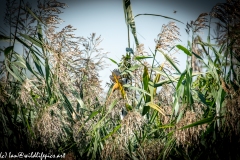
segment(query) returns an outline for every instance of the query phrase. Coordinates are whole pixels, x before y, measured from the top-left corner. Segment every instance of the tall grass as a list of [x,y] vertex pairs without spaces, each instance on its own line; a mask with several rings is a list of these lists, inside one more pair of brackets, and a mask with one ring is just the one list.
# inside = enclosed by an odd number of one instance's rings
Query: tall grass
[[[31,9],[30,4],[23,2],[7,1],[7,6],[11,6],[11,10],[6,13],[5,22],[9,27],[9,35],[1,33],[1,40],[8,40],[9,46],[1,48],[1,54],[4,54],[4,59],[1,63],[0,104],[1,119],[0,123],[2,140],[0,144],[0,151],[23,152],[43,151],[54,153],[66,153],[66,159],[204,159],[214,159],[239,158],[239,147],[234,148],[239,142],[239,90],[240,84],[239,73],[238,30],[239,26],[238,1],[228,1],[222,4],[217,4],[210,13],[201,13],[197,19],[186,24],[187,34],[192,37],[187,46],[179,44],[180,34],[177,25],[180,21],[167,16],[151,14],[143,14],[133,15],[130,0],[123,1],[124,13],[129,34],[132,33],[136,44],[136,49],[128,47],[125,54],[120,62],[109,59],[119,67],[112,71],[110,78],[111,82],[107,96],[104,98],[97,72],[105,66],[103,59],[107,56],[99,47],[102,38],[93,33],[87,38],[74,36],[74,27],[68,25],[57,33],[56,28],[61,20],[58,16],[66,4],[49,0],[43,3],[39,0],[37,9]],[[161,32],[157,35],[155,48],[147,52],[144,48],[144,44],[139,43],[136,32],[135,18],[148,15],[171,20],[168,24],[163,24]],[[184,54],[188,56],[185,70],[181,73],[175,53]],[[211,36],[213,20],[219,20],[217,24],[217,37]],[[199,35],[200,30],[208,30],[208,36],[205,42]],[[17,43],[23,45],[23,50],[15,50]],[[164,61],[156,59],[157,54],[163,55]]]

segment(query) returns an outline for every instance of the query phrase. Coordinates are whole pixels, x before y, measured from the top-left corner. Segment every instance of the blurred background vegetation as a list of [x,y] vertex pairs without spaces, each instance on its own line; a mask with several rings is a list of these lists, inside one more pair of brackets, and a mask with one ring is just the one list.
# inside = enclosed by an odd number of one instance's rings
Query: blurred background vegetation
[[[7,42],[9,46],[0,48],[0,54],[5,56],[0,63],[0,113],[1,117],[0,126],[0,134],[2,138],[0,145],[0,151],[16,153],[21,151],[27,153],[31,152],[66,153],[65,159],[222,159],[240,159],[239,136],[240,127],[239,123],[240,115],[240,76],[239,24],[240,16],[240,2],[236,0],[231,0],[215,5],[209,13],[203,13],[186,24],[186,33],[180,33],[178,26],[174,23],[182,21],[167,16],[151,14],[141,14],[134,16],[132,12],[130,0],[123,0],[123,9],[129,38],[125,40],[130,42],[130,34],[133,35],[136,48],[130,48],[130,43],[126,49],[126,53],[119,62],[113,59],[109,59],[119,67],[114,69],[109,77],[108,92],[105,96],[104,91],[101,87],[98,72],[107,65],[103,59],[108,56],[100,47],[102,39],[95,32],[88,37],[75,37],[73,26],[69,25],[57,32],[56,29],[61,20],[58,16],[67,4],[53,0],[39,1],[37,7],[23,0],[17,1],[9,1],[5,4],[8,9],[5,15],[5,23],[8,27],[10,35],[4,31],[0,30],[0,38],[2,42]],[[163,25],[161,31],[155,40],[156,46],[150,50],[150,54],[144,50],[144,44],[140,44],[138,40],[134,18],[138,16],[158,16],[169,19],[169,23]],[[175,56],[176,52],[188,56],[185,69],[182,73],[178,67],[178,62]],[[179,45],[179,34],[188,34],[191,38],[187,46]],[[204,30],[208,31],[207,39],[202,39],[199,33]],[[156,58],[159,53],[166,59],[162,62]],[[15,49],[19,44],[23,46],[23,50]],[[214,29],[215,34],[211,33]]]

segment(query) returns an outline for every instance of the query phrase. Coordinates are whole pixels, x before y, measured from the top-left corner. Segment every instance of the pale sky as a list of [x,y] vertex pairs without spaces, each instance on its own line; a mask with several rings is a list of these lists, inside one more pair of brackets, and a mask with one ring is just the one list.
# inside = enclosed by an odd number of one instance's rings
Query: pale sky
[[[125,50],[128,44],[127,33],[127,29],[124,17],[124,13],[123,9],[122,0],[58,0],[67,4],[68,6],[60,16],[64,21],[59,27],[60,29],[70,24],[77,29],[74,35],[79,36],[88,37],[93,32],[102,37],[103,41],[100,46],[105,52],[109,52],[108,56],[113,59],[119,62],[122,56],[125,55]],[[198,15],[204,12],[210,12],[212,7],[216,4],[226,2],[223,0],[131,0],[133,14],[135,15],[144,13],[157,14],[174,18],[183,22],[184,24],[177,22],[176,23],[180,30],[181,37],[179,37],[183,41],[178,43],[186,47],[187,41],[187,35],[185,31],[186,23],[196,19]],[[147,52],[151,53],[149,49],[154,50],[155,44],[154,40],[160,32],[163,24],[167,24],[170,20],[165,18],[149,16],[140,16],[135,19],[137,34],[140,43],[143,43]],[[102,86],[104,89],[106,82],[110,82],[109,77],[110,71],[118,67],[106,58],[106,62],[111,65],[109,67],[99,73],[100,77],[99,78],[103,81]],[[184,53],[179,53],[177,57],[180,62],[180,69],[183,70],[185,66],[186,56]],[[1,21],[0,26],[4,28],[3,20],[5,9],[5,0],[2,0],[0,8]],[[134,44],[134,50],[136,46],[132,37],[131,38],[131,48]],[[177,11],[176,14],[172,12]]]

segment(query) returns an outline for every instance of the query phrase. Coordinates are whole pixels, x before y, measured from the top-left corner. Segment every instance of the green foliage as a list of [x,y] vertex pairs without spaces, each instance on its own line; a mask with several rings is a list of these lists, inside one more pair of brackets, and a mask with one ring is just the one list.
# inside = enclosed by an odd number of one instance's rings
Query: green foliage
[[[133,16],[130,0],[123,0],[124,13],[127,27],[131,29],[136,45],[136,51],[128,47],[120,62],[110,58],[111,62],[117,65],[119,74],[109,78],[120,85],[112,92],[113,96],[109,95],[115,85],[111,83],[107,97],[101,97],[104,91],[100,86],[97,75],[101,65],[99,61],[95,62],[94,57],[86,58],[95,53],[98,60],[101,55],[96,47],[101,39],[95,37],[94,32],[88,40],[83,38],[81,42],[75,42],[70,38],[71,26],[67,26],[60,32],[48,31],[55,22],[49,23],[44,17],[54,13],[48,13],[36,12],[20,3],[19,16],[25,14],[34,22],[35,33],[15,26],[15,37],[0,34],[0,40],[10,40],[9,46],[0,49],[4,56],[4,60],[1,66],[1,74],[2,80],[0,84],[0,111],[1,119],[0,123],[2,140],[0,146],[1,151],[47,151],[73,154],[75,159],[215,159],[226,159],[225,153],[239,158],[239,149],[230,147],[239,143],[239,130],[237,126],[239,118],[239,83],[239,54],[236,48],[237,40],[230,33],[223,38],[221,44],[214,44],[210,39],[210,25],[206,26],[207,19],[205,14],[201,14],[197,19],[187,24],[187,33],[192,33],[192,43],[190,40],[187,47],[173,43],[179,38],[171,39],[174,35],[179,34],[173,22],[163,26],[162,32],[156,41],[155,52],[150,56],[145,54],[143,47],[137,39],[135,22],[134,18],[144,15],[157,16],[181,22],[173,18],[161,15],[151,14],[140,14]],[[176,52],[183,53],[188,57],[185,69],[182,73],[174,56]],[[201,39],[197,32],[204,29],[209,29],[209,34],[206,43]],[[24,25],[15,14],[15,18],[8,17],[10,27],[14,28],[13,24]],[[16,41],[23,46],[23,52],[14,50]],[[221,17],[221,23],[228,24],[235,28],[237,24],[229,22]],[[165,61],[156,60],[156,54],[162,54]],[[83,50],[71,50],[71,48],[79,48],[80,44]],[[170,40],[166,42],[161,37],[166,37]],[[233,142],[228,142],[228,138],[233,138]],[[56,6],[64,4],[55,2]],[[229,28],[228,33],[234,32]],[[50,36],[54,34],[55,40]],[[198,70],[196,66],[202,66]],[[225,5],[234,7],[232,4]],[[149,65],[149,60],[153,61]]]

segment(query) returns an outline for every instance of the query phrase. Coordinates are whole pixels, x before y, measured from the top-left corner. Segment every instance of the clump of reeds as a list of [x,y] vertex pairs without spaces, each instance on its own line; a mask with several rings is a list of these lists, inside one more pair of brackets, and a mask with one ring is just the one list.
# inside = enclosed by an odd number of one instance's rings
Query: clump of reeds
[[150,56],[148,52],[146,50],[145,52],[144,44],[139,44],[139,46],[137,46],[131,61],[133,63],[131,64],[132,66],[136,65],[140,65],[140,67],[138,69],[134,70],[133,75],[134,75],[133,79],[135,87],[136,86],[140,85],[142,81],[143,67],[145,66],[149,69],[151,66],[148,61],[144,59],[138,61],[134,59],[136,58],[134,57],[141,56]]
[[[169,85],[170,84],[166,84],[164,85],[163,85],[161,89],[156,95],[155,99],[156,103],[160,103],[162,107],[163,106],[167,106],[172,104],[172,100],[175,89],[174,88],[171,84]],[[161,80],[167,79],[166,78],[166,77],[162,77]]]
[[[20,123],[26,124],[24,118],[28,120],[29,125],[27,129],[29,138],[34,146],[40,138],[43,147],[56,149],[60,145],[66,144],[67,137],[71,137],[71,126],[78,123],[82,119],[86,120],[88,116],[76,112],[76,106],[84,107],[84,104],[88,106],[88,111],[92,111],[96,108],[100,107],[103,102],[101,95],[102,90],[99,78],[98,71],[105,67],[104,59],[106,54],[99,46],[102,40],[100,35],[97,37],[95,33],[91,34],[89,38],[77,37],[73,34],[75,30],[70,24],[58,32],[56,31],[57,25],[63,21],[58,16],[66,6],[66,3],[61,3],[55,0],[49,0],[45,1],[38,1],[38,6],[33,10],[31,10],[31,4],[24,1],[17,3],[14,1],[8,1],[6,6],[12,6],[7,11],[4,22],[10,26],[10,45],[14,45],[16,38],[24,45],[23,54],[11,51],[6,58],[8,61],[8,66],[1,62],[1,79],[4,79],[6,85],[1,85],[1,93],[7,93],[0,95],[0,100],[9,105],[14,105],[10,109],[8,106],[6,114],[10,113],[7,120],[12,122],[12,117],[20,117],[24,117]],[[13,61],[20,60],[15,57],[20,57],[22,65],[15,65],[14,72],[18,71],[16,77],[12,71],[11,73],[5,68],[12,67]],[[6,135],[11,134],[11,130],[14,131],[14,122],[5,126],[10,131]],[[78,142],[76,138],[79,133],[73,129],[76,142]],[[89,120],[89,127],[96,122]],[[14,86],[14,88],[8,88],[8,86]],[[15,108],[16,112],[11,109]],[[12,38],[13,32],[15,36]],[[28,67],[24,66],[28,63]],[[11,99],[6,98],[11,96]],[[24,112],[19,111],[24,110]]]
[[6,85],[3,84],[5,83],[0,82],[0,90],[1,94],[0,95],[0,102],[3,104],[5,104],[8,100],[10,96],[7,92],[7,91],[6,87],[7,89]]
[[195,111],[189,110],[187,110],[181,119],[176,125],[176,129],[177,129],[174,133],[174,138],[175,136],[177,145],[181,145],[187,148],[192,145],[198,143],[199,136],[206,130],[207,126],[207,124],[200,125],[184,129],[180,129],[183,127],[198,121],[202,119],[204,114],[203,109],[204,108],[203,105],[199,104],[195,103],[197,104],[194,104]]
[[128,112],[128,113],[124,118],[121,123],[122,127],[121,128],[121,133],[122,135],[128,137],[126,138],[131,138],[131,136],[133,136],[136,131],[140,132],[142,129],[143,124],[144,126],[145,121],[143,117],[140,113],[136,111],[131,111],[133,112]]
[[61,112],[59,108],[59,103],[55,103],[42,111],[41,115],[37,118],[34,124],[34,127],[35,135],[39,136],[41,141],[44,146],[48,146],[57,147],[60,143],[58,142],[63,142],[65,138],[66,140],[67,135],[64,131],[63,129],[64,125],[65,127],[69,125],[67,121],[63,120],[61,117]]
[[[208,23],[208,21],[207,17],[209,14],[207,13],[201,13],[196,20],[192,21],[189,22],[191,23],[187,23],[186,28],[186,30],[187,34],[192,34],[192,41],[191,45],[193,45],[188,47],[191,47],[192,53],[193,51],[196,55],[200,56],[204,55],[202,54],[202,50],[199,46],[199,41],[200,43],[201,39],[200,33],[205,29],[210,26],[206,23]],[[195,55],[192,55],[191,58],[191,65],[193,69],[193,71],[201,71],[201,64],[199,60],[197,59]],[[191,30],[191,33],[190,32]]]
[[236,40],[232,47],[236,48],[237,50],[237,44],[239,44],[239,34],[237,31],[239,28],[240,22],[239,24],[240,15],[239,17],[240,9],[239,11],[240,4],[238,0],[228,0],[224,3],[219,3],[213,7],[211,13],[211,17],[218,19],[217,26],[218,26],[216,32],[217,35],[216,40],[219,44],[221,44],[229,42],[229,40]]
[[101,158],[104,159],[114,159],[123,160],[127,158],[126,152],[126,148],[125,150],[124,145],[121,140],[123,139],[119,139],[116,137],[112,137],[112,139],[107,141],[103,148],[101,155]]
[[110,139],[108,139],[102,151],[101,155],[103,159],[109,158],[116,159],[129,159],[128,156],[129,152],[127,149],[127,147],[132,139],[134,139],[135,135],[135,133],[140,133],[142,130],[143,125],[145,124],[145,120],[144,119],[139,112],[135,111],[130,111],[123,119],[121,122],[121,128],[119,129],[119,133],[116,133],[112,135]]
[[163,50],[167,51],[171,51],[169,50],[175,45],[176,41],[178,41],[180,40],[179,37],[180,36],[179,29],[176,24],[175,22],[169,22],[167,25],[163,24],[161,32],[158,34],[158,38],[156,40],[155,38],[156,48],[157,49]]
[[[169,132],[167,133],[173,132],[174,139],[175,137],[176,139],[176,143],[177,145],[181,145],[187,148],[192,145],[198,143],[199,138],[202,133],[207,129],[207,124],[204,124],[187,128],[181,129],[185,126],[189,125],[202,119],[204,114],[204,110],[206,109],[203,105],[196,103],[194,103],[193,108],[194,106],[194,111],[192,110],[186,109],[182,117],[179,121],[179,122],[174,125],[176,126],[171,126],[164,131]],[[172,106],[163,106],[164,110],[167,116],[161,117],[161,121],[164,125],[172,123],[171,122],[171,116],[173,114],[173,110]]]
[[239,135],[240,131],[239,123],[240,113],[240,95],[239,97],[240,90],[236,90],[238,91],[233,91],[226,100],[226,110],[225,121],[227,129],[229,129],[230,132],[231,130],[231,134]]
[[223,75],[223,78],[221,78],[221,86],[226,93],[227,93],[227,97],[225,101],[225,121],[227,132],[230,132],[231,135],[239,135],[239,125],[238,121],[239,117],[239,87],[240,89],[239,81],[240,83],[239,74],[239,66],[235,64],[240,62],[239,41],[240,35],[238,31],[240,27],[240,22],[239,24],[240,16],[240,11],[239,9],[240,5],[240,1],[236,0],[228,0],[224,3],[219,3],[213,7],[211,13],[211,17],[218,20],[216,30],[216,35],[215,39],[218,44],[226,47],[223,48],[224,52],[225,60],[229,62],[229,74],[225,66],[225,74],[229,75]]

